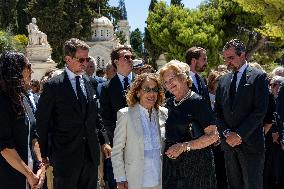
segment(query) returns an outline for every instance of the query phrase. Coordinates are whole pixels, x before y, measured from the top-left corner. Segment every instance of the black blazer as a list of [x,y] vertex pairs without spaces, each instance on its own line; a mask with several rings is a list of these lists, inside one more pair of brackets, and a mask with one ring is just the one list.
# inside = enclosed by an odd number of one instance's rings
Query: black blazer
[[117,74],[110,80],[110,82],[106,85],[102,86],[102,91],[100,96],[100,100],[102,113],[101,113],[105,127],[108,132],[109,138],[112,145],[112,142],[116,125],[117,115],[118,110],[127,106],[125,94],[125,92],[122,85],[120,80]]
[[[251,67],[247,67],[244,72],[240,80],[237,92],[234,101],[231,99],[229,94],[231,81],[233,74],[229,73],[220,78],[219,84],[216,93],[216,98],[215,109],[217,116],[217,126],[221,135],[227,129],[237,132],[242,138],[242,144],[236,147],[235,149],[242,150],[247,152],[260,153],[264,152],[264,143],[263,124],[263,120],[267,110],[269,98],[269,93],[268,84],[266,78],[266,74],[262,72],[257,69]],[[223,149],[232,149],[225,141],[223,137],[222,145]]]
[[201,82],[200,84],[201,84],[202,89],[203,90],[199,91],[198,90],[194,84],[192,82],[192,88],[191,86],[192,91],[193,91],[198,94],[207,101],[211,108],[211,103],[210,101],[208,89],[206,79],[198,74],[200,78]]
[[53,78],[48,82],[44,86],[43,92],[40,97],[36,114],[37,126],[39,133],[42,158],[48,156],[48,142],[49,138],[47,134],[51,133],[52,156],[52,160],[56,169],[55,175],[60,176],[65,175],[71,175],[73,171],[81,171],[77,169],[85,161],[83,156],[85,147],[85,141],[87,141],[92,160],[95,164],[99,164],[99,158],[100,154],[99,141],[101,144],[108,143],[107,133],[104,129],[100,115],[97,108],[97,101],[95,93],[87,76],[83,76],[84,81],[87,94],[88,105],[87,106],[86,115],[82,115],[75,92],[67,75],[66,70],[63,73]]

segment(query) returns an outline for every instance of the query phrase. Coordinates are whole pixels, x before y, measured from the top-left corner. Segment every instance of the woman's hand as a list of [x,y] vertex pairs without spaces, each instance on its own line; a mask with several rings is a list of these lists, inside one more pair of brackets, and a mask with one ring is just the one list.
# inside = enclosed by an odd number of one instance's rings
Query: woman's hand
[[45,180],[45,176],[46,170],[45,166],[43,166],[38,170],[36,175],[37,175],[39,179],[37,185],[33,188],[31,189],[37,189],[42,188],[43,185]]
[[175,159],[181,154],[185,151],[186,151],[186,144],[182,143],[179,143],[172,145],[165,153],[169,158],[174,159]]
[[33,173],[29,173],[26,177],[27,180],[29,184],[32,189],[37,188],[37,185],[39,181],[39,177]]

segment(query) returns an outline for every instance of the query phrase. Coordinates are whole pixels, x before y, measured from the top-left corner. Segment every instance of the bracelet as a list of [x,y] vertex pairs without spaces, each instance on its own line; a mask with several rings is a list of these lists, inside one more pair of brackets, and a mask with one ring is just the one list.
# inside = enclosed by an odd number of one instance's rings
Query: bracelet
[[232,131],[230,129],[226,129],[223,133],[223,136],[226,137],[226,135],[230,132]]
[[191,151],[191,146],[190,148],[189,141],[186,146],[186,152],[187,152]]

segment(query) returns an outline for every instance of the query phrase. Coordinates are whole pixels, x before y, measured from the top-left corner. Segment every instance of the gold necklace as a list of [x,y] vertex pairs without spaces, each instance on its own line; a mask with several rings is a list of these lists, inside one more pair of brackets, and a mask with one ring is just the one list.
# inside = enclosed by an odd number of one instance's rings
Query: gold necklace
[[174,102],[173,100],[175,106],[179,106],[181,104],[190,97],[192,96],[192,92],[190,88],[189,90],[183,98],[177,103],[176,102],[176,98],[174,98]]

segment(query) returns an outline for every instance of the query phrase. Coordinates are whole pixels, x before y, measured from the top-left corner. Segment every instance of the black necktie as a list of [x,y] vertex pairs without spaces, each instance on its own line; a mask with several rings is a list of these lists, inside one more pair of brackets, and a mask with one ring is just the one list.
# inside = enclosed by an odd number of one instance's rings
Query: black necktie
[[127,90],[129,85],[128,78],[129,77],[126,77],[122,80],[124,80],[124,90],[126,91]]
[[85,95],[84,95],[80,85],[80,76],[76,76],[75,79],[76,77],[76,89],[78,101],[80,106],[83,113],[84,114],[86,109],[87,103]]
[[201,80],[198,74],[195,74],[196,81],[198,86],[198,94],[202,96],[202,89]]
[[230,97],[232,100],[233,102],[235,97],[236,91],[236,84],[238,71],[237,71],[235,72],[234,73],[233,78],[231,82],[230,89]]

